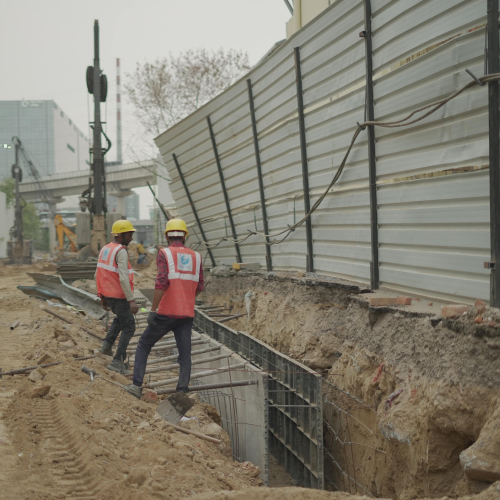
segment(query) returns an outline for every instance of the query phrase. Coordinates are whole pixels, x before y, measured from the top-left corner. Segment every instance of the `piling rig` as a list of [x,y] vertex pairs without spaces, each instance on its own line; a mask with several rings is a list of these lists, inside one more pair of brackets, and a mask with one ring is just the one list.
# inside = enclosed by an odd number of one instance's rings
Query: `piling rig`
[[[106,101],[107,93],[107,79],[100,69],[99,48],[99,22],[95,19],[94,30],[94,65],[87,68],[86,77],[87,88],[89,93],[94,95],[94,121],[90,124],[93,131],[93,143],[90,150],[91,162],[91,174],[89,178],[89,187],[81,194],[80,203],[82,211],[89,209],[91,229],[90,251],[91,255],[97,256],[101,248],[106,245],[106,212],[107,214],[104,156],[111,148],[111,142],[102,128],[100,109],[100,103]],[[101,135],[105,136],[107,143],[107,148],[102,149]]]
[[12,263],[20,264],[23,263],[31,263],[32,253],[32,248],[31,241],[24,239],[22,213],[24,201],[21,196],[19,190],[19,183],[21,183],[23,178],[23,172],[20,163],[20,155],[22,155],[31,176],[35,180],[41,201],[48,206],[50,218],[49,224],[54,223],[56,212],[55,200],[51,193],[46,187],[42,180],[37,168],[32,161],[27,151],[18,137],[15,136],[11,139],[15,147],[15,163],[12,167],[12,175],[15,180],[15,222],[14,226],[11,230],[11,241],[9,245],[11,249],[10,254]]

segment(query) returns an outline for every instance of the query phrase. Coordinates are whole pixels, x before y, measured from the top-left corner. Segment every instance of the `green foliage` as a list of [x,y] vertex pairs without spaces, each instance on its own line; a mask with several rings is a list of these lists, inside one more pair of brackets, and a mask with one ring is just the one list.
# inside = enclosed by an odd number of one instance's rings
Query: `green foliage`
[[23,217],[23,235],[25,239],[31,239],[35,243],[41,239],[41,226],[39,217],[37,213],[35,205],[32,203],[26,203],[26,204],[22,211]]
[[34,249],[43,252],[49,252],[49,234],[48,229],[44,228],[42,228],[40,232],[40,238],[34,241]]
[[[41,231],[41,223],[35,205],[32,203],[26,203],[22,211],[23,217],[23,238],[32,240],[37,250],[48,251],[49,246],[48,237],[48,231]],[[5,178],[0,184],[0,191],[6,193],[6,201],[8,209],[15,204],[15,180],[12,178]]]
[[9,208],[13,206],[15,202],[15,179],[10,177],[6,177],[0,184],[0,191],[6,194],[6,198],[7,208]]

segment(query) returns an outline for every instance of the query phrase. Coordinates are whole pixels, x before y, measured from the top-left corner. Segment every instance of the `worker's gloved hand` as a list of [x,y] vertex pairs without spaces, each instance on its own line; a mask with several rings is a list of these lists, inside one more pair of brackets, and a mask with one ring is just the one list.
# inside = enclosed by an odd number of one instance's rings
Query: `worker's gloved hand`
[[150,311],[148,315],[147,320],[148,325],[153,326],[157,326],[156,319],[157,313],[153,311]]

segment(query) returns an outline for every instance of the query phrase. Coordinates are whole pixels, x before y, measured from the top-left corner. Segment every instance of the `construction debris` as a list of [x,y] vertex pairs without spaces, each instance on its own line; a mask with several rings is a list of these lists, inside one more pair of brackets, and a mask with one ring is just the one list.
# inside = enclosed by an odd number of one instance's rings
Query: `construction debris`
[[[37,289],[42,289],[52,293],[64,302],[80,309],[84,311],[93,318],[100,319],[105,316],[105,311],[103,310],[99,299],[96,295],[69,285],[62,280],[59,276],[40,273],[27,273],[32,279],[36,281],[38,285]],[[27,293],[29,291],[25,288],[23,292]]]
[[73,261],[69,263],[62,263],[58,265],[57,269],[57,273],[65,282],[70,283],[76,280],[80,280],[84,279],[93,280],[96,270],[97,265],[97,261],[87,261],[85,262]]
[[369,297],[369,306],[375,307],[380,306],[397,306],[412,305],[412,298],[408,297]]

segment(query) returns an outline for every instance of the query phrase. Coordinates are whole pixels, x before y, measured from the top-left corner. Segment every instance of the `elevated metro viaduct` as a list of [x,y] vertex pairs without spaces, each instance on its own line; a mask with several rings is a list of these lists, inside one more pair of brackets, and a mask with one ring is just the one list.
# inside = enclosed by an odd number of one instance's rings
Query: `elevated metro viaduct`
[[[131,188],[147,186],[147,181],[151,184],[156,184],[157,161],[152,160],[106,167],[106,193],[117,197],[117,212],[125,214],[125,197],[131,194]],[[89,179],[91,179],[91,169],[86,169],[68,173],[51,175],[42,177],[41,180],[52,196],[52,201],[54,205],[62,202],[65,196],[82,194],[89,186]],[[20,184],[20,195],[27,201],[41,201],[39,184],[30,176]],[[54,224],[49,224],[49,241],[55,241],[55,228]]]

